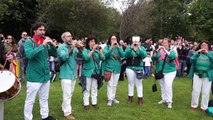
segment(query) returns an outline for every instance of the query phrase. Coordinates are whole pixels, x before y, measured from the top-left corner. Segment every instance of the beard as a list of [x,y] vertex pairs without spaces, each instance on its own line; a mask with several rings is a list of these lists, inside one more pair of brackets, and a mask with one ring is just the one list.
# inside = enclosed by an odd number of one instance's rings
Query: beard
[[67,40],[66,43],[68,45],[72,45],[72,40]]

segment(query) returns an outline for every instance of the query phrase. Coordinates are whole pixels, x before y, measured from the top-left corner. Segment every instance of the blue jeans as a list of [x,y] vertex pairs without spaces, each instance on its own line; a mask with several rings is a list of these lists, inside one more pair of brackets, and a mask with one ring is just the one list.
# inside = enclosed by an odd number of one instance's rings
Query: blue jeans
[[182,77],[184,73],[184,69],[186,66],[186,60],[180,60],[180,65],[177,73],[177,77]]
[[24,82],[25,72],[26,69],[25,68],[26,66],[23,59],[21,58],[17,58],[17,59],[20,63],[20,82],[23,83]]
[[145,66],[145,71],[144,75],[145,77],[149,77],[149,73],[150,73],[151,66]]
[[49,62],[50,66],[50,70],[51,74],[50,77],[52,78],[55,73],[56,75],[56,69],[55,68],[56,64],[55,66],[55,61],[51,61]]

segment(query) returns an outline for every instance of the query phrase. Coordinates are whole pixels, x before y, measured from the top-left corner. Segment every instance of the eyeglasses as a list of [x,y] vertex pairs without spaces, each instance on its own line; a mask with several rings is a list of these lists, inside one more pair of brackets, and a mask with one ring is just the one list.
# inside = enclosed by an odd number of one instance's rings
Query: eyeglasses
[[27,36],[27,34],[22,34],[23,36]]
[[13,38],[9,38],[7,39],[11,39]]

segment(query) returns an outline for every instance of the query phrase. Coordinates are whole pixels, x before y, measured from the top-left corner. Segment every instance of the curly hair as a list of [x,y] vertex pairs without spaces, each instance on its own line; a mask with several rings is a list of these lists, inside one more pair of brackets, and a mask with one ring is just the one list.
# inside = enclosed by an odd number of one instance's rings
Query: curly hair
[[97,43],[97,38],[93,35],[89,35],[87,39],[86,38],[85,47],[86,49],[90,49],[89,43],[91,40],[95,40],[95,43]]

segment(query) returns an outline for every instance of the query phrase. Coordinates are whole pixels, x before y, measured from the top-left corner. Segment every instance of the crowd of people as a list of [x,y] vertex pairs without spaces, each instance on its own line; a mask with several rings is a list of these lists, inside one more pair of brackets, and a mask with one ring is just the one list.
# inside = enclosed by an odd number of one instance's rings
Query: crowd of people
[[[49,115],[48,98],[49,98],[50,82],[55,80],[57,71],[59,71],[59,77],[61,80],[61,84],[63,95],[63,99],[61,107],[65,117],[68,120],[74,120],[75,118],[72,113],[71,101],[74,91],[76,81],[78,78],[82,89],[84,110],[87,111],[90,109],[90,95],[91,97],[91,106],[98,109],[98,89],[102,87],[104,78],[107,85],[107,101],[106,105],[111,106],[120,102],[116,96],[117,85],[119,80],[123,81],[125,77],[127,77],[128,85],[128,104],[133,104],[134,86],[136,86],[138,100],[137,103],[139,106],[143,106],[143,87],[142,80],[154,75],[154,73],[161,73],[163,76],[158,80],[161,88],[161,99],[157,104],[167,104],[168,109],[172,108],[173,91],[172,90],[173,82],[175,78],[178,80],[182,77],[189,75],[193,80],[193,84],[191,106],[191,110],[197,110],[200,93],[202,94],[201,103],[201,109],[203,113],[207,110],[213,76],[213,58],[212,45],[207,41],[202,39],[201,43],[184,40],[181,36],[174,40],[167,38],[159,39],[157,43],[153,42],[152,38],[146,38],[145,42],[141,42],[141,38],[138,36],[134,36],[126,42],[117,39],[116,35],[110,35],[108,39],[103,41],[103,43],[99,43],[94,35],[90,35],[84,39],[80,40],[74,40],[71,32],[64,32],[61,36],[63,43],[60,43],[56,40],[45,36],[46,24],[41,22],[36,22],[32,27],[31,32],[35,34],[31,37],[25,31],[21,33],[21,38],[17,44],[16,44],[12,35],[7,35],[5,38],[1,33],[0,48],[0,60],[2,69],[8,69],[14,73],[19,79],[21,83],[26,82],[27,88],[24,109],[24,120],[32,120],[33,116],[32,112],[37,92],[39,97],[40,110],[41,118],[44,120],[54,120],[56,119]],[[3,103],[0,99],[0,116],[3,115]],[[14,63],[18,61],[20,65]],[[17,70],[18,66],[21,70]],[[24,77],[26,73],[26,79]]]

